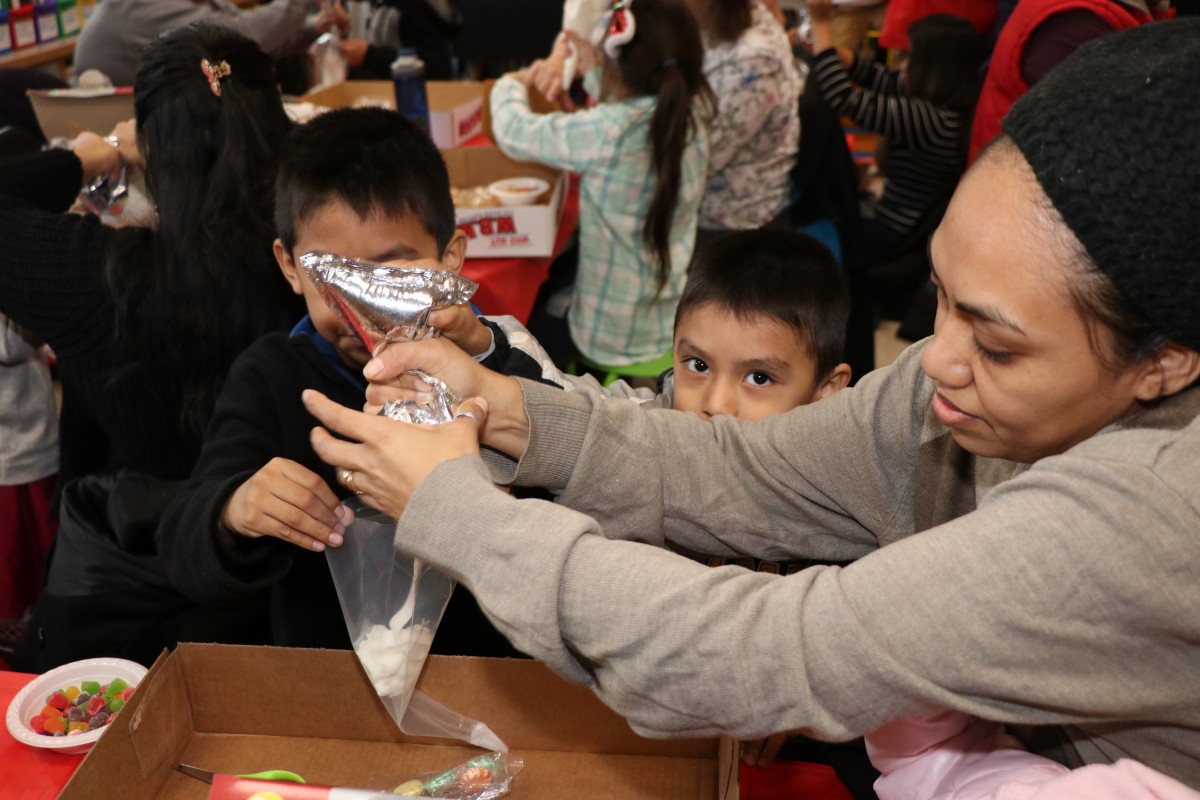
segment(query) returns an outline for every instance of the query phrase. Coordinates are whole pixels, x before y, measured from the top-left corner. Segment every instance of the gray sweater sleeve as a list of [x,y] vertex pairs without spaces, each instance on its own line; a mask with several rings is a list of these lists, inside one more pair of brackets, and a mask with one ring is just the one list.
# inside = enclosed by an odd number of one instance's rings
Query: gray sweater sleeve
[[870,373],[854,390],[745,426],[729,416],[706,422],[693,415],[641,409],[628,403],[604,401],[591,394],[572,392],[556,397],[533,385],[523,385],[531,423],[531,442],[515,476],[519,485],[542,485],[560,494],[561,503],[595,518],[609,538],[630,539],[661,545],[669,542],[692,552],[780,560],[799,558],[850,560],[913,531],[913,485],[924,416],[911,410],[927,408],[930,388],[919,369],[920,348],[911,348],[895,367]]
[[234,28],[256,42],[267,54],[275,58],[287,55],[301,48],[315,37],[305,31],[305,24],[311,0],[274,0],[269,3],[246,10],[237,9],[224,3],[212,2],[205,4],[202,18]]
[[[1197,528],[1197,490],[1185,476],[1196,455],[1195,432],[1180,445],[1174,431],[1143,430],[1108,432],[1002,483],[984,496],[978,510],[920,533],[889,542],[845,568],[816,567],[783,578],[730,567],[708,568],[653,546],[613,539],[589,516],[555,504],[514,499],[494,489],[482,462],[467,457],[439,466],[414,494],[397,528],[397,546],[446,567],[470,588],[497,626],[517,645],[568,677],[588,684],[640,732],[656,736],[724,733],[744,737],[797,728],[821,738],[849,738],[898,717],[951,708],[992,720],[1037,725],[1072,725],[1086,731],[1074,738],[1110,740],[1087,756],[1095,761],[1137,751],[1120,737],[1133,723],[1190,729],[1200,678],[1191,666],[1200,623],[1193,610],[1200,604],[1200,554],[1187,542]],[[716,452],[766,486],[727,493],[708,471],[675,466],[757,524],[766,515],[782,538],[793,516],[804,531],[807,517],[848,518],[860,509],[889,506],[869,496],[889,484],[863,470],[865,501],[822,490],[831,479],[818,460],[804,477],[783,458],[773,478],[756,461],[771,460],[757,438],[780,433],[750,426],[703,452],[699,458],[715,460]],[[904,393],[869,383],[862,395],[876,395],[881,406],[864,418],[845,407],[848,429],[874,418],[923,418],[923,407],[902,409],[892,403]],[[663,501],[672,526],[703,527],[712,503],[694,511]],[[625,485],[625,505],[645,500],[640,489]],[[662,490],[661,471],[648,464],[646,480]],[[854,539],[854,526],[841,521],[837,536]]]
[[[1197,678],[1186,668],[1190,642],[1197,636],[1195,582],[1179,580],[1181,573],[1195,574],[1197,557],[1182,554],[1160,536],[1162,521],[1195,521],[1195,508],[1140,466],[1120,467],[1065,457],[1007,482],[979,511],[879,550],[844,569],[817,567],[783,578],[730,567],[713,569],[641,543],[605,539],[594,520],[563,507],[538,501],[518,501],[493,489],[480,461],[463,458],[440,466],[416,492],[397,529],[397,546],[445,566],[472,590],[496,626],[518,646],[573,680],[587,683],[641,733],[652,736],[729,734],[745,738],[795,728],[829,739],[850,738],[896,718],[948,707],[988,719],[1029,724],[1110,725],[1113,721],[1135,719],[1149,708],[1185,727]],[[1149,497],[1139,514],[1125,499],[1133,489]],[[1119,529],[1110,524],[1117,510],[1132,512]]]

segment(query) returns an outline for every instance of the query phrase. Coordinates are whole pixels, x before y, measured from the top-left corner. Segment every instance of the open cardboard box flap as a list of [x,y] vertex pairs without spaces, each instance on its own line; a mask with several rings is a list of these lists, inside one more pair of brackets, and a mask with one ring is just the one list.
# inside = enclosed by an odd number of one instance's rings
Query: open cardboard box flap
[[464,147],[443,150],[442,154],[448,169],[451,185],[461,189],[486,185],[501,179],[515,177],[538,177],[546,180],[551,188],[535,205],[508,207],[456,207],[456,224],[467,236],[467,257],[544,257],[553,255],[559,223],[568,189],[567,173],[544,164],[516,161],[494,147]]
[[[181,762],[218,772],[250,773],[268,769],[292,770],[313,783],[385,790],[419,774],[446,770],[480,753],[479,749],[448,740],[409,737],[400,732],[379,700],[352,652],[185,643],[158,659],[129,702],[59,795],[60,800],[118,797],[128,800],[203,800],[209,785],[173,769]],[[738,796],[732,742],[712,740],[652,740],[639,737],[586,688],[567,683],[536,661],[430,656],[417,687],[449,708],[487,723],[526,764],[512,784],[511,798],[711,798],[733,800]]]
[[39,124],[47,140],[59,137],[73,137],[81,131],[90,131],[106,136],[118,123],[134,118],[134,106],[132,89],[125,87],[115,89],[97,90],[62,89],[58,90],[29,90],[27,94]]
[[[489,83],[464,81],[427,81],[426,94],[430,117],[430,133],[436,144],[442,148],[458,146],[484,133],[484,119]],[[320,88],[303,95],[300,99],[325,108],[339,108],[363,105],[376,105],[395,109],[395,91],[393,81],[370,81],[349,81]]]

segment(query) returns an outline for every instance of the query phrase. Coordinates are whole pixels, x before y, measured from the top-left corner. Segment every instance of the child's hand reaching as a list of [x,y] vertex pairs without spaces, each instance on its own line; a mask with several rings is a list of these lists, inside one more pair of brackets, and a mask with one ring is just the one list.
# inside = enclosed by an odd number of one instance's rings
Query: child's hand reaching
[[237,489],[226,504],[222,514],[222,526],[236,534],[250,538],[272,536],[304,548],[320,552],[328,546],[340,546],[346,529],[342,520],[349,512],[341,506],[337,497],[319,476],[300,464],[284,458],[274,458]]
[[429,325],[440,330],[443,337],[456,344],[465,352],[473,357],[483,354],[492,346],[492,333],[472,310],[468,302],[458,305],[432,311],[428,320]]

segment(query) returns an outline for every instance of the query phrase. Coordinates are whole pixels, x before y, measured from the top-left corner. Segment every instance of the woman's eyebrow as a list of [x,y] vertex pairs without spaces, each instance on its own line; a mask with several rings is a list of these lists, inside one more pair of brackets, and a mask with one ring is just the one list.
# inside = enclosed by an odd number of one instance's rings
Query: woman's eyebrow
[[[956,309],[986,322],[1001,325],[1011,329],[1024,336],[1029,336],[1019,324],[997,307],[988,305],[980,305],[956,301],[954,305]],[[930,262],[931,279],[937,283],[941,283],[941,279],[932,263],[931,253]]]

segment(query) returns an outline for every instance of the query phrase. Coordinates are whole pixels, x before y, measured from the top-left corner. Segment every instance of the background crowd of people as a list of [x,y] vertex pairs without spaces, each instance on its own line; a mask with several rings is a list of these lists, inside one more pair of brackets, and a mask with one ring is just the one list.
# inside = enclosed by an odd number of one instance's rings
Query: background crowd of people
[[[820,760],[816,740],[852,741],[840,776],[857,798],[1200,797],[1200,562],[1190,541],[1200,526],[1200,152],[1189,134],[1200,121],[1200,22],[1160,0],[566,0],[541,59],[475,63],[454,48],[470,17],[456,0],[387,0],[349,3],[102,0],[78,40],[73,66],[133,89],[135,119],[48,145],[22,92],[57,82],[30,70],[0,71],[0,659],[31,673],[87,656],[118,655],[146,662],[181,640],[347,648],[350,644],[322,553],[353,535],[350,495],[397,518],[396,547],[439,566],[460,581],[434,652],[535,658],[592,689],[642,733],[659,736],[730,734],[743,740],[746,764],[764,766],[779,754]],[[420,52],[430,78],[496,78],[487,98],[494,144],[507,155],[573,172],[581,208],[576,242],[557,257],[527,326],[462,304],[430,314],[440,337],[370,351],[297,265],[306,251],[458,272],[466,259],[445,163],[427,133],[393,110],[344,109],[293,122],[284,98],[311,85],[308,49],[323,34],[335,43],[352,77],[386,77],[400,47]],[[425,397],[411,370],[437,375],[463,400],[453,423],[413,427],[372,414],[385,400]],[[112,225],[80,205],[81,188],[113,175],[141,175],[153,211],[134,224]],[[880,318],[904,319],[913,345],[879,369],[869,344]],[[855,163],[846,133],[875,135],[870,170]]]

